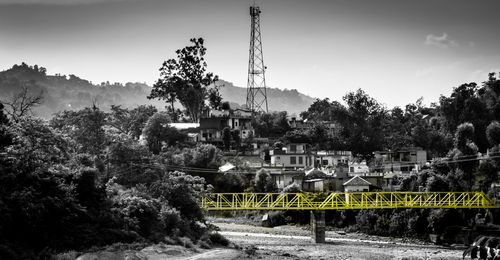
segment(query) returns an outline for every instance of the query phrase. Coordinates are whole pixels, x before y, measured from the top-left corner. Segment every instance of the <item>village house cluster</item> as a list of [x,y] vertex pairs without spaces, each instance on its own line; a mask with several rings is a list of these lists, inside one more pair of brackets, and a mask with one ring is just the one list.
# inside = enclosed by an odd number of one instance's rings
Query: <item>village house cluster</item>
[[[309,144],[304,142],[296,143],[282,143],[267,137],[256,137],[252,124],[252,112],[240,109],[214,110],[206,109],[203,113],[199,123],[174,123],[170,125],[181,130],[187,130],[191,142],[210,143],[224,150],[223,165],[219,168],[220,172],[240,171],[243,167],[248,172],[254,174],[261,169],[268,171],[279,190],[293,184],[297,185],[305,191],[328,191],[351,192],[383,190],[392,191],[399,189],[397,179],[419,171],[427,162],[427,152],[419,147],[410,147],[395,151],[387,150],[374,152],[372,161],[369,166],[366,161],[359,161],[350,151],[330,150],[316,150]],[[291,129],[306,130],[315,124],[293,117],[289,117],[288,122]],[[321,122],[327,130],[329,135],[337,134],[336,124],[331,122]],[[224,131],[229,131],[231,135],[231,148],[227,149],[224,142]],[[239,142],[240,149],[235,149],[235,142]],[[234,158],[238,159],[236,164]]]

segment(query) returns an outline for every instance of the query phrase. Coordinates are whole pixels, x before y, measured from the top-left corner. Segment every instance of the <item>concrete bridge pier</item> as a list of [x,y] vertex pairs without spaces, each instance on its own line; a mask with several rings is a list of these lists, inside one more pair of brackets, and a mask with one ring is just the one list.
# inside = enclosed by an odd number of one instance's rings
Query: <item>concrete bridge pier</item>
[[325,243],[325,228],[326,230],[325,221],[325,211],[323,210],[318,210],[314,211],[310,211],[311,233],[312,239],[313,239],[315,243]]

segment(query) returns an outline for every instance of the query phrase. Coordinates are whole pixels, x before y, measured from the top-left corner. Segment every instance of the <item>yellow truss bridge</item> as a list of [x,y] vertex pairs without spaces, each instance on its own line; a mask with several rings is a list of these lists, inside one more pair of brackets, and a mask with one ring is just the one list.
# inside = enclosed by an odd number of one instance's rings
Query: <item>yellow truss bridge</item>
[[488,208],[497,208],[498,206],[487,195],[482,192],[353,192],[349,193],[332,193],[328,194],[308,193],[213,193],[207,194],[202,197],[202,208],[206,210],[327,210],[356,209],[384,209],[407,208],[453,208],[457,209]]

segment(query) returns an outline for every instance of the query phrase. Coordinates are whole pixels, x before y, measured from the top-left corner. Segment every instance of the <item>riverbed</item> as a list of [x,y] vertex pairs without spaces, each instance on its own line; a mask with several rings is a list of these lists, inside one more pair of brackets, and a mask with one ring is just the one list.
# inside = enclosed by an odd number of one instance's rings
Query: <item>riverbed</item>
[[268,228],[249,225],[214,221],[213,224],[220,228],[220,232],[232,242],[241,247],[244,254],[243,258],[274,259],[458,259],[462,259],[463,249],[455,249],[418,241],[408,241],[407,239],[370,236],[360,233],[348,233],[337,231],[326,231],[326,244],[314,244],[310,237],[310,231],[303,227],[291,226],[283,226]]

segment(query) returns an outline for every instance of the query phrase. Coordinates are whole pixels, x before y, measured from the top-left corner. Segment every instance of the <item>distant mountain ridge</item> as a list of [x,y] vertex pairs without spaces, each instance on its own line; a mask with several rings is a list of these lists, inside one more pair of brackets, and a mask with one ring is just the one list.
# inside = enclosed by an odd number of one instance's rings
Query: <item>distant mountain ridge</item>
[[[315,101],[315,98],[306,95],[299,92],[295,89],[290,90],[286,89],[282,90],[277,88],[267,88],[268,109],[271,111],[286,111],[290,114],[297,114],[308,109],[311,104]],[[218,85],[225,85],[219,90],[224,100],[242,105],[246,105],[246,99],[247,89],[242,87],[235,86],[230,82],[222,80],[219,80]]]
[[[42,93],[44,100],[43,104],[36,109],[36,115],[45,118],[49,118],[55,113],[65,110],[78,110],[91,105],[95,103],[104,110],[109,110],[112,104],[130,108],[142,105],[153,105],[162,111],[167,103],[163,101],[146,99],[152,87],[144,83],[128,83],[124,84],[104,82],[97,85],[72,74],[68,76],[58,74],[54,75],[47,75],[44,67],[31,66],[24,63],[20,65],[15,65],[11,68],[0,72],[0,101],[9,100],[25,86],[32,95]],[[267,88],[269,111],[286,111],[290,114],[298,114],[306,109],[316,100],[295,90],[282,90],[274,88]],[[234,107],[238,106],[243,107],[246,102],[246,88],[238,87],[227,81],[221,80],[216,85],[225,85],[219,89],[223,100],[231,103]]]

